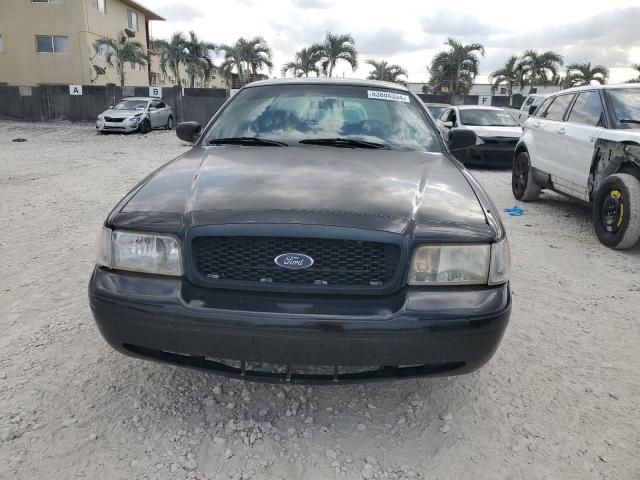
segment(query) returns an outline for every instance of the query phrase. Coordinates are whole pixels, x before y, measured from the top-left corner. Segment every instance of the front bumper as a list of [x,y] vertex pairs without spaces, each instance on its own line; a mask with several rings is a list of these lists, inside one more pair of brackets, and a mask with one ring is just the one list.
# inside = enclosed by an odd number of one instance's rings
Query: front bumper
[[[221,374],[265,381],[297,382],[362,381],[384,378],[459,374],[471,372],[486,363],[496,351],[509,320],[511,301],[508,285],[477,288],[406,288],[392,295],[376,296],[299,295],[221,290],[198,287],[183,279],[119,272],[96,268],[89,284],[90,305],[99,330],[112,347],[125,354],[216,371]],[[324,373],[308,373],[301,367],[322,366]],[[267,371],[252,362],[266,362],[276,369]]]
[[96,121],[96,130],[101,132],[108,131],[131,132],[137,131],[139,127],[139,123],[132,124],[126,120],[122,122],[118,122]]
[[491,166],[512,166],[514,154],[515,153],[516,143],[511,144],[491,143],[486,143],[474,146],[463,150],[455,151],[454,154],[462,163],[469,164]]

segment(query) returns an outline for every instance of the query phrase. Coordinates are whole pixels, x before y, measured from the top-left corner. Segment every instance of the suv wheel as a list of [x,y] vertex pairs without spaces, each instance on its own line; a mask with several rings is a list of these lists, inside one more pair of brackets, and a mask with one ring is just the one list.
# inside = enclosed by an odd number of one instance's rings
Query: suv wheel
[[148,119],[144,119],[146,120],[143,120],[139,127],[139,129],[140,133],[145,134],[147,134],[152,130],[151,125]]
[[169,116],[167,121],[166,128],[168,130],[172,130],[174,125],[174,121],[172,116]]
[[633,247],[640,239],[640,180],[632,175],[624,173],[618,173],[607,177],[601,185],[597,193],[593,208],[593,219],[596,233],[600,241],[607,246],[616,249],[627,249]]
[[514,160],[512,172],[512,191],[515,198],[524,202],[531,201],[537,199],[541,192],[541,188],[537,184],[534,179],[532,170],[530,167],[530,163],[528,153],[522,151]]

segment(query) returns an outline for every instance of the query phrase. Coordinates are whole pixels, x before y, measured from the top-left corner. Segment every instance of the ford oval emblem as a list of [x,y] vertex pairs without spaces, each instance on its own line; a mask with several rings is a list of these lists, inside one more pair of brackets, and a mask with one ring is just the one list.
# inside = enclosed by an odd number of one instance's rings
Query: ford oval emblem
[[296,253],[286,253],[277,256],[274,261],[277,265],[283,268],[292,269],[305,269],[311,267],[314,263],[313,258],[304,254]]

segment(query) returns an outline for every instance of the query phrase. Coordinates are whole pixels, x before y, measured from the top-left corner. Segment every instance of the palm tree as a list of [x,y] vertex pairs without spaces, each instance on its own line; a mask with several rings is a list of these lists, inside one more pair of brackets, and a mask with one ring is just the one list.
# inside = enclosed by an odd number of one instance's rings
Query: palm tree
[[491,90],[494,94],[501,84],[506,84],[507,94],[509,98],[509,104],[511,105],[514,87],[519,83],[522,74],[518,68],[518,63],[519,59],[516,55],[512,55],[506,62],[504,66],[492,72],[489,76],[489,80],[492,84]]
[[295,76],[303,76],[308,77],[312,72],[319,76],[319,69],[317,65],[322,59],[322,46],[318,44],[313,44],[310,46],[302,49],[296,53],[294,61],[288,63],[283,66],[282,71],[284,77],[289,71]]
[[105,48],[107,49],[106,56],[106,64],[115,68],[118,77],[122,88],[125,83],[125,64],[146,66],[149,60],[149,57],[143,45],[139,42],[131,40],[135,35],[134,32],[125,30],[120,34],[118,39],[114,39],[109,37],[101,37],[95,40],[93,46],[97,53]]
[[638,77],[628,80],[627,83],[640,83],[640,63],[636,64],[633,64],[632,67],[638,73]]
[[563,57],[558,53],[551,51],[540,52],[533,50],[526,50],[523,54],[517,68],[521,71],[521,77],[519,82],[521,87],[527,84],[532,86],[537,85],[546,86],[557,82],[558,72],[563,63]]
[[405,84],[405,80],[398,78],[401,76],[408,76],[407,71],[399,65],[389,65],[386,60],[377,61],[373,59],[369,59],[364,62],[373,67],[373,71],[369,75],[367,79],[388,81],[391,82]]
[[196,76],[202,78],[205,83],[209,80],[215,67],[211,59],[210,52],[215,51],[216,47],[213,43],[201,41],[196,35],[194,31],[189,31],[189,38],[184,44],[187,54],[185,60],[186,69],[189,79],[190,88],[194,88]]
[[162,39],[153,41],[153,48],[159,52],[160,58],[160,68],[165,75],[169,69],[175,77],[178,87],[182,88],[182,81],[180,73],[180,64],[184,65],[189,57],[187,46],[187,42],[182,32],[176,32],[167,40]]
[[609,77],[609,71],[605,66],[599,65],[592,67],[590,62],[578,62],[567,66],[566,82],[570,86],[576,86],[591,85],[594,81],[604,85]]
[[232,45],[220,45],[219,50],[224,51],[225,57],[224,61],[220,68],[229,79],[234,70],[236,70],[242,84],[248,83],[248,77],[250,73],[255,80],[259,70],[267,68],[270,72],[273,66],[272,59],[272,51],[264,39],[258,36],[250,39],[240,38]]
[[349,34],[334,34],[328,31],[322,44],[322,67],[323,71],[327,76],[331,77],[334,69],[338,60],[344,60],[351,66],[352,71],[356,69],[358,64],[357,59],[358,54],[355,45],[355,39]]
[[483,56],[485,53],[484,47],[479,43],[463,44],[452,38],[448,38],[444,45],[449,45],[449,51],[441,52],[435,56],[429,69],[433,79],[442,84],[447,84],[449,91],[452,95],[458,95],[468,92],[478,74],[479,68],[479,60],[476,52]]

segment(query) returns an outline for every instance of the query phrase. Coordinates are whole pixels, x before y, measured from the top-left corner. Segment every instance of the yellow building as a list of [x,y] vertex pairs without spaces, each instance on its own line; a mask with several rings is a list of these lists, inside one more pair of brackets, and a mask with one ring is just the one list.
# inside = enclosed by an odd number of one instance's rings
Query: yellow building
[[[132,0],[0,0],[0,84],[32,86],[42,84],[59,84],[104,85],[108,83],[120,84],[114,68],[106,67],[105,52],[96,53],[93,47],[94,40],[102,36],[116,38],[126,28],[136,33],[134,39],[149,49],[150,37],[149,22],[165,20],[158,15]],[[126,85],[144,86],[149,85],[151,76],[151,65],[145,67],[126,65]],[[95,66],[106,68],[106,74],[97,76]]]

